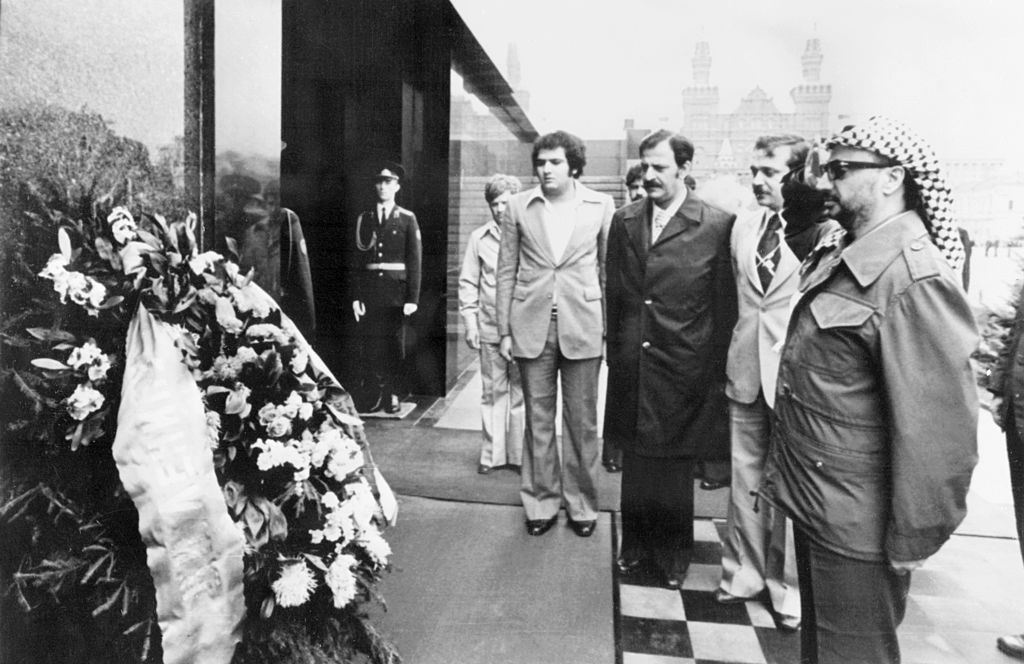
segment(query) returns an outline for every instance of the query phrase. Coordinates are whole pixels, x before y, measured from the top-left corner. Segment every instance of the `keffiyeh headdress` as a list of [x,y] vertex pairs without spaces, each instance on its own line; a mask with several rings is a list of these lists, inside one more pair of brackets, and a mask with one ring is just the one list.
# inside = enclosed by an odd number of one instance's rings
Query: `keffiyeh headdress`
[[921,206],[919,210],[934,242],[951,267],[956,271],[962,270],[965,258],[964,249],[952,217],[952,195],[933,149],[918,135],[900,122],[881,116],[873,116],[865,123],[848,127],[828,140],[826,144],[829,148],[839,146],[872,151],[904,167],[920,189]]

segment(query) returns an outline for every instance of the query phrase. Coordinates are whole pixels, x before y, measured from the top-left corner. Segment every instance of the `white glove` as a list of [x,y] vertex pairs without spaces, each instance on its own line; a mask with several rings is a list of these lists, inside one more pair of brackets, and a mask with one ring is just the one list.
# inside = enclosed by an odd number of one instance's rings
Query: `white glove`
[[890,560],[889,565],[893,572],[899,575],[904,575],[922,566],[926,562],[927,558],[908,561],[896,561]]
[[403,316],[409,316],[416,312],[418,308],[418,305],[414,303],[405,303],[403,306]]
[[366,314],[365,306],[362,302],[358,300],[354,300],[352,303],[353,314],[356,322],[359,322],[360,318]]

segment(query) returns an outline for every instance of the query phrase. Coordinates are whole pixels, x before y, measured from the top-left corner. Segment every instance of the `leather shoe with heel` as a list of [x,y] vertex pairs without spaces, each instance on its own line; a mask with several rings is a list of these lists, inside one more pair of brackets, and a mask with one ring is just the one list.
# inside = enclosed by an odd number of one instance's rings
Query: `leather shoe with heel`
[[554,526],[557,521],[558,516],[556,515],[547,520],[526,520],[526,527],[527,531],[530,536],[540,536],[544,534]]
[[593,533],[596,527],[596,520],[584,521],[576,521],[570,520],[570,525],[576,535],[580,537],[590,537]]
[[1024,634],[1016,634],[999,637],[997,640],[997,646],[1000,651],[1012,657],[1019,659],[1024,660]]
[[630,575],[638,570],[643,563],[643,558],[633,558],[624,556],[620,556],[616,561],[616,565],[620,574],[626,575]]

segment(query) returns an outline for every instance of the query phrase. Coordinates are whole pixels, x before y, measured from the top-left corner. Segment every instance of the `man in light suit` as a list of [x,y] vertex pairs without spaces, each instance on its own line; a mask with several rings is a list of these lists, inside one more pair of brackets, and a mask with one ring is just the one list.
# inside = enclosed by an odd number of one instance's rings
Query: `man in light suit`
[[[600,460],[596,420],[599,369],[603,350],[604,324],[604,268],[606,233],[615,206],[610,196],[590,190],[578,181],[586,161],[583,141],[561,130],[541,137],[533,146],[532,161],[541,186],[513,196],[503,221],[497,271],[496,303],[500,354],[510,362],[514,356],[521,370],[528,431],[523,450],[521,496],[526,514],[527,532],[534,536],[544,535],[556,522],[561,505],[565,504],[570,525],[578,536],[590,537],[596,524],[597,508],[596,475]],[[560,373],[563,396],[563,444],[560,464],[554,422]]]
[[[762,501],[757,506],[751,493],[759,487],[768,449],[771,410],[774,399],[779,360],[778,346],[786,333],[790,301],[798,286],[800,260],[785,239],[798,230],[803,246],[809,233],[820,237],[820,228],[834,228],[834,221],[822,226],[817,222],[824,218],[824,200],[792,174],[802,170],[810,145],[797,135],[763,136],[756,141],[751,167],[753,192],[761,207],[737,220],[731,236],[731,251],[738,298],[738,320],[730,344],[727,364],[732,470],[731,490],[722,560],[722,579],[715,598],[722,603],[742,602],[758,596],[767,587],[773,612],[780,628],[793,630],[799,626],[801,613],[791,526],[782,514]],[[793,200],[793,207],[784,206],[784,186]]]

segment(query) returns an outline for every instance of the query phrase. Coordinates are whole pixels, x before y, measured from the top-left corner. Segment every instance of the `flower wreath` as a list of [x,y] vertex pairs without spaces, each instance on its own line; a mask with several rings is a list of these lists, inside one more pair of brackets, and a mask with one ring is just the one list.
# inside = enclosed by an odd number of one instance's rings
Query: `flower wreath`
[[[126,207],[114,207],[102,224],[102,213],[84,222],[60,218],[57,251],[38,275],[50,280],[62,303],[81,308],[101,327],[123,326],[139,307],[174,330],[181,357],[202,394],[209,446],[226,507],[245,538],[245,592],[249,613],[268,619],[280,610],[342,611],[362,617],[362,605],[377,597],[373,587],[387,567],[391,550],[381,531],[396,507],[389,490],[373,466],[361,427],[347,394],[272,299],[232,262],[216,253],[197,251],[194,216],[172,224],[159,215],[143,214],[137,220]],[[36,329],[28,332],[50,343],[52,354],[31,361],[40,373],[63,381],[65,395],[59,403],[67,412],[67,438],[73,451],[105,434],[110,405],[118,403],[124,348],[104,349],[94,337],[82,340],[64,332]],[[397,661],[397,654],[367,625],[375,661]]]

